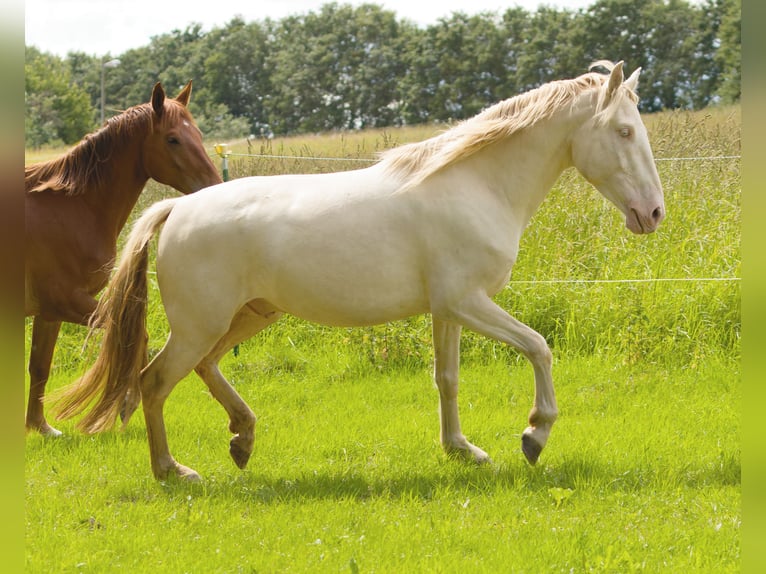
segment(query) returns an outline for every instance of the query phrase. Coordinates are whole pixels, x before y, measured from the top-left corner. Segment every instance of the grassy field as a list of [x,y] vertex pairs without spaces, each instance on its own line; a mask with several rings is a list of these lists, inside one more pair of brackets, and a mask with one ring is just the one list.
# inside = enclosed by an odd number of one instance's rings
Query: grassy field
[[[463,335],[461,406],[463,428],[469,438],[493,456],[492,466],[475,467],[446,458],[438,443],[437,394],[431,382],[430,322],[428,316],[366,329],[329,329],[289,318],[247,342],[222,361],[222,369],[259,417],[255,450],[247,470],[239,471],[228,457],[227,415],[193,374],[176,388],[165,409],[171,451],[205,477],[198,485],[156,482],[151,476],[143,420],[137,415],[126,432],[83,437],[71,423],[58,424],[66,435],[54,441],[30,434],[26,440],[26,568],[28,572],[100,572],[120,567],[136,572],[738,572],[740,567],[740,284],[732,280],[740,275],[740,179],[738,159],[658,161],[669,216],[655,235],[637,238],[625,230],[621,215],[574,172],[565,172],[526,231],[511,284],[497,298],[506,309],[541,332],[552,346],[560,417],[537,467],[527,466],[518,444],[533,397],[531,366],[514,352],[468,332]],[[350,162],[232,156],[231,174],[325,171],[362,167],[380,149],[430,136],[440,128],[428,127],[231,144],[234,153],[350,158]],[[656,114],[646,118],[656,158],[739,155],[740,110],[733,108],[709,112]],[[49,388],[66,385],[87,367],[94,345],[82,352],[85,329],[64,325]],[[166,324],[157,292],[150,294],[150,347],[155,353],[165,340]],[[140,207],[174,192],[151,183]],[[655,282],[590,282],[657,278],[683,280]],[[29,151],[29,162],[54,150]]]

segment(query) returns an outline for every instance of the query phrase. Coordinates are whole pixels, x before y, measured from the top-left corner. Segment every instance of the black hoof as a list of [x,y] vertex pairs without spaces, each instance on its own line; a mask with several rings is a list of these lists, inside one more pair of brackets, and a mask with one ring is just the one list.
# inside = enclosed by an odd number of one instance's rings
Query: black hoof
[[522,451],[528,461],[531,465],[535,465],[540,455],[542,448],[530,435],[522,435]]
[[230,443],[230,447],[229,451],[232,458],[237,466],[241,469],[243,469],[247,466],[251,453],[241,448],[235,441],[237,437],[234,437]]

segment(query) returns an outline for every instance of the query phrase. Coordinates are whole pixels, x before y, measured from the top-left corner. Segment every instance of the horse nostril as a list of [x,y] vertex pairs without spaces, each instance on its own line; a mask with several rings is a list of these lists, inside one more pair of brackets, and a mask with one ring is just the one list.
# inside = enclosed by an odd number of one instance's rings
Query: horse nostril
[[652,220],[655,222],[659,222],[663,217],[663,210],[662,208],[658,206],[652,211],[651,216]]

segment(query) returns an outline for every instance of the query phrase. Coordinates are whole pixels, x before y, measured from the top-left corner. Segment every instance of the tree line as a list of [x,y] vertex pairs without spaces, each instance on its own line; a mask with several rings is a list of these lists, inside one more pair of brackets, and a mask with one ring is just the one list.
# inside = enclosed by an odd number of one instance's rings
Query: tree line
[[625,60],[627,72],[642,66],[639,108],[644,112],[682,108],[694,109],[740,101],[741,0],[706,0],[693,4],[685,0],[598,0],[578,11],[540,6],[535,12],[516,7],[501,13],[466,14],[458,11],[424,28],[376,5],[324,4],[319,10],[284,18],[245,22],[240,16],[205,33],[199,23],[152,38],[148,45],[119,54],[90,55],[75,51],[62,58],[27,45],[25,68],[26,146],[75,142],[99,125],[102,65],[117,56],[120,65],[104,70],[107,117],[134,104],[148,101],[152,85],[159,80],[172,95],[191,78],[195,81],[191,108],[203,132],[210,137],[264,136],[460,120],[474,115],[489,105],[547,82],[582,74],[590,62],[600,59]]

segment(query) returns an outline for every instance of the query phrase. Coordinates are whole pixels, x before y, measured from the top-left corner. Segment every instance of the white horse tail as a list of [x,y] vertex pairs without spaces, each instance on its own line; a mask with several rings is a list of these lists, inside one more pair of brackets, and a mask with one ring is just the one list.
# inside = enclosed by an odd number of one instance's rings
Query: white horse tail
[[104,333],[100,351],[94,364],[82,377],[53,396],[57,420],[67,419],[84,411],[96,396],[101,395],[91,411],[76,426],[81,430],[90,434],[112,428],[129,391],[135,398],[140,396],[140,374],[148,361],[146,323],[148,254],[150,241],[162,224],[166,221],[178,198],[171,198],[152,205],[135,223],[123,249],[119,266],[90,319],[90,329],[103,327]]

